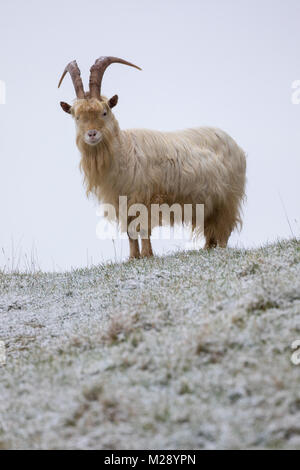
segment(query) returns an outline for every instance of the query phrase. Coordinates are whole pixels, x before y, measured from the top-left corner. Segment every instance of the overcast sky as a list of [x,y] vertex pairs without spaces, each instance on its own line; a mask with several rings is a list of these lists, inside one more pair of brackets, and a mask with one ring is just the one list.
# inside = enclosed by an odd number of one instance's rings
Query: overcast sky
[[[244,227],[242,232],[231,237],[231,245],[250,247],[291,235],[300,235],[299,195],[300,151],[300,106],[291,104],[292,83],[300,78],[300,0],[108,0],[62,0],[40,1],[2,0],[0,14],[0,79],[6,82],[6,104],[0,106],[0,185],[1,231],[0,248],[6,252],[0,256],[1,267],[11,255],[13,239],[15,264],[21,252],[30,256],[34,245],[42,269],[60,269],[87,265],[87,258],[95,263],[116,257],[112,242],[97,240],[96,227],[99,220],[94,202],[86,199],[78,166],[79,158],[72,119],[60,109],[59,100],[72,101],[74,93],[70,78],[66,78],[59,91],[57,82],[66,64],[76,57],[86,85],[89,67],[100,55],[115,55],[133,62],[143,68],[142,72],[119,65],[110,66],[103,81],[103,93],[108,96],[119,94],[119,103],[114,112],[122,128],[138,127],[170,130],[205,125],[220,127],[232,135],[248,154],[247,202],[244,208]],[[153,245],[157,253],[167,252],[171,246],[184,246],[186,242],[176,241],[172,244],[155,240]],[[122,247],[116,242],[117,258],[128,255],[127,241]]]

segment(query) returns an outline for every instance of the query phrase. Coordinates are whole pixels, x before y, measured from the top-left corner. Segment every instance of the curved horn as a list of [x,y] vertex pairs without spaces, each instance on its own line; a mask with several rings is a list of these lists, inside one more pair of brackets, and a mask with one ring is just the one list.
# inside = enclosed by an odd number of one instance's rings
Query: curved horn
[[90,72],[89,89],[90,87],[90,97],[93,98],[101,99],[101,88],[102,80],[104,73],[108,66],[114,63],[118,63],[123,64],[134,67],[140,70],[142,70],[141,68],[129,62],[119,58],[110,56],[104,56],[106,57],[101,57],[96,60],[95,64],[91,67]]
[[58,87],[59,88],[67,72],[69,72],[71,76],[75,90],[77,98],[82,99],[86,96],[85,95],[82,81],[81,76],[80,70],[77,64],[76,60],[74,60],[67,65],[63,73],[59,82]]

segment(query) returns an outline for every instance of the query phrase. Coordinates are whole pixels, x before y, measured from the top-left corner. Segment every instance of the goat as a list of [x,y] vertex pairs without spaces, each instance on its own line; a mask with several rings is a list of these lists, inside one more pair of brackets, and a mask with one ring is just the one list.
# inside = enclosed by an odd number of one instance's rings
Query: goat
[[[84,91],[81,75],[76,60],[67,64],[59,83],[59,87],[67,72],[70,73],[77,97],[72,106],[64,102],[60,103],[63,110],[72,115],[76,124],[76,143],[81,154],[81,163],[87,194],[92,193],[103,203],[111,204],[115,209],[116,218],[120,223],[119,210],[119,196],[126,196],[128,208],[135,203],[143,204],[149,211],[152,204],[179,204],[182,208],[186,203],[193,206],[191,223],[193,233],[197,235],[194,208],[196,204],[205,204],[204,223],[205,248],[226,247],[231,233],[235,228],[242,225],[241,214],[241,205],[245,195],[246,169],[246,160],[245,153],[229,135],[217,128],[202,127],[174,132],[164,132],[140,129],[121,130],[112,110],[119,100],[117,94],[109,99],[101,95],[101,83],[106,68],[113,63],[120,63],[142,70],[130,62],[114,57],[100,57],[90,69],[89,92]],[[146,236],[141,237],[141,253],[138,239],[127,228],[130,250],[130,258],[149,257],[153,255],[150,238],[153,225],[149,222]],[[134,219],[128,216],[127,225]],[[162,225],[160,218],[157,225]]]

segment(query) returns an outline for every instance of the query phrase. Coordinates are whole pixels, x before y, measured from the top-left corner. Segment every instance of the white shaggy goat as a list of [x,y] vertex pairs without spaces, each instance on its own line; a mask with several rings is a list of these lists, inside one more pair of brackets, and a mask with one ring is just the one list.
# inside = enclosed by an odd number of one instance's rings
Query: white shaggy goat
[[[119,125],[111,110],[117,104],[118,98],[117,94],[108,100],[101,95],[101,84],[104,72],[109,65],[116,62],[139,68],[129,62],[113,57],[100,57],[91,68],[89,92],[84,91],[79,69],[75,60],[67,65],[60,81],[59,86],[67,72],[71,74],[77,98],[72,106],[61,101],[62,110],[72,115],[75,120],[77,132],[76,142],[81,154],[81,167],[84,173],[87,192],[95,194],[100,202],[112,204],[119,219],[119,196],[127,196],[128,207],[137,203],[145,205],[151,215],[150,204],[178,204],[182,207],[186,204],[193,204],[192,228],[196,233],[195,218],[195,204],[205,204],[204,235],[206,239],[206,248],[226,247],[230,235],[234,228],[241,224],[240,208],[245,192],[245,182],[246,160],[244,152],[229,135],[219,129],[211,128],[199,128],[173,132],[162,132],[142,129],[120,130]],[[153,222],[149,220],[147,237],[143,236],[141,254],[138,240],[128,232],[131,258],[151,256],[152,250],[150,238]]]

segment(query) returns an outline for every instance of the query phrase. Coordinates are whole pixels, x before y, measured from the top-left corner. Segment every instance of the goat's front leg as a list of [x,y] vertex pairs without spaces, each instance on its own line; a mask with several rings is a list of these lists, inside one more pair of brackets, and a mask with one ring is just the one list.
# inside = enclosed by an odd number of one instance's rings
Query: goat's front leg
[[[128,230],[127,232],[129,240],[130,254],[130,259],[136,259],[140,258],[140,252],[138,239],[132,238]],[[128,218],[128,226],[132,219],[133,218]]]
[[140,252],[138,240],[137,240],[130,238],[129,233],[128,235],[129,239],[130,253],[130,259],[136,259],[140,258]]
[[141,256],[142,258],[147,257],[149,257],[148,258],[153,256],[153,254],[151,242],[151,229],[150,231],[149,229],[147,234],[147,230],[146,233],[141,232],[141,246],[142,244]]
[[143,239],[141,240],[142,246],[141,257],[152,257],[153,255],[152,247],[150,238],[148,239]]

